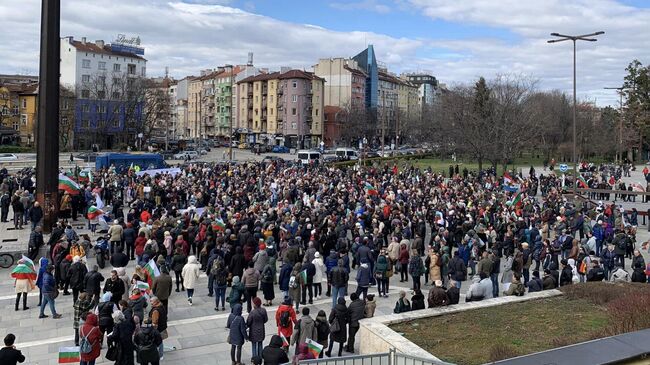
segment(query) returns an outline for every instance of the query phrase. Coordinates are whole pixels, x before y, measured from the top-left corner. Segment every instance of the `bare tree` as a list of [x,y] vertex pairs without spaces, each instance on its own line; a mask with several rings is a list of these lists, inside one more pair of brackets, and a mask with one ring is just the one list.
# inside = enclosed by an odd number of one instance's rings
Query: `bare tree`
[[60,119],[59,128],[59,149],[62,151],[68,151],[73,149],[73,137],[75,122],[75,114],[76,96],[73,90],[64,86],[60,86],[60,90],[59,115]]

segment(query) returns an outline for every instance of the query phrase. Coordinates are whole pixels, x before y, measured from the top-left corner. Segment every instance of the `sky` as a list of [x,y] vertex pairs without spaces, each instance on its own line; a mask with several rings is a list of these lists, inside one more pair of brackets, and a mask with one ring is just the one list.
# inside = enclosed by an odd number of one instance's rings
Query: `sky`
[[[619,105],[616,91],[602,88],[621,86],[627,64],[636,58],[646,65],[650,63],[650,0],[502,0],[496,1],[474,0],[140,0],[63,0],[61,8],[61,36],[86,37],[90,40],[102,39],[110,43],[119,33],[141,38],[145,53],[148,76],[162,76],[166,66],[175,78],[199,74],[201,69],[214,68],[220,65],[246,63],[248,52],[254,52],[254,65],[275,70],[287,66],[308,70],[322,58],[354,56],[372,43],[378,59],[386,64],[391,72],[427,71],[448,85],[474,83],[479,76],[490,78],[500,74],[519,74],[539,80],[539,88],[543,90],[559,89],[568,93],[572,91],[572,42],[547,44],[551,32],[574,35],[605,31],[598,42],[577,42],[577,80],[578,98],[602,105]],[[0,73],[38,74],[40,0],[0,0]]]

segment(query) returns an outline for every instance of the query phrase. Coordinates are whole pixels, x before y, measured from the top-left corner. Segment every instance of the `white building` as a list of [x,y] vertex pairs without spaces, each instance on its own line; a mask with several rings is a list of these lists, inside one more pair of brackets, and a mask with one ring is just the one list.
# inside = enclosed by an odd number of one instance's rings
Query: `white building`
[[121,43],[107,44],[101,39],[94,42],[88,42],[84,36],[80,40],[76,40],[71,36],[61,38],[60,44],[61,50],[60,81],[64,86],[77,87],[79,96],[86,97],[82,88],[83,84],[98,76],[106,76],[107,88],[110,88],[110,84],[115,78],[122,75],[146,77],[146,60],[143,56],[144,48],[128,46]]

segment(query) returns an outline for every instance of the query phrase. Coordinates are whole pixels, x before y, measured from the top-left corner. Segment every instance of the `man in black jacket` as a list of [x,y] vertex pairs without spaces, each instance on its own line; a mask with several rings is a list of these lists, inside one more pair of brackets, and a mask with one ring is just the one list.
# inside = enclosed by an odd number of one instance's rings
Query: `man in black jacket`
[[106,282],[104,286],[104,293],[108,292],[112,292],[111,301],[117,306],[123,295],[126,291],[125,284],[123,280],[119,278],[116,270],[111,270],[111,277]]
[[97,265],[93,265],[93,270],[87,273],[84,278],[84,291],[90,296],[92,296],[93,305],[97,305],[99,301],[101,287],[100,286],[101,282],[105,280],[101,273],[98,272],[99,269]]
[[29,217],[31,222],[32,230],[36,228],[37,226],[41,224],[41,221],[43,217],[43,211],[39,204],[39,202],[34,202],[34,203],[30,210],[29,211]]
[[349,312],[350,319],[349,330],[348,343],[347,341],[346,351],[353,353],[354,349],[355,336],[358,331],[360,326],[359,321],[365,317],[365,301],[360,299],[356,293],[352,293],[350,296],[351,302],[348,308]]
[[597,281],[603,281],[605,277],[605,273],[603,268],[600,265],[598,261],[594,261],[593,263],[593,267],[588,271],[587,276],[587,280],[588,282]]
[[16,349],[14,344],[15,340],[15,335],[11,334],[5,335],[4,342],[5,346],[0,351],[0,364],[7,365],[15,365],[18,363],[22,363],[25,361],[25,357],[26,356],[22,355],[21,351]]
[[467,268],[463,260],[459,256],[459,252],[454,250],[453,256],[448,265],[450,279],[454,281],[457,288],[460,289],[462,281],[465,281],[467,276]]
[[123,254],[123,249],[120,245],[116,247],[117,252],[116,252],[111,256],[110,260],[110,264],[115,268],[122,267],[126,267],[128,264],[129,258],[124,252]]
[[68,270],[67,275],[67,279],[72,290],[73,299],[73,303],[76,303],[78,298],[79,293],[84,291],[85,287],[84,282],[85,277],[88,272],[85,264],[81,260],[79,256],[74,256],[72,264]]
[[332,309],[336,304],[339,297],[344,297],[346,293],[348,280],[349,280],[349,275],[344,267],[344,262],[341,258],[338,261],[338,266],[332,269],[330,273],[330,277],[332,292]]
[[39,250],[44,244],[42,229],[39,225],[31,232],[28,245],[28,256],[31,260],[35,260],[38,256]]

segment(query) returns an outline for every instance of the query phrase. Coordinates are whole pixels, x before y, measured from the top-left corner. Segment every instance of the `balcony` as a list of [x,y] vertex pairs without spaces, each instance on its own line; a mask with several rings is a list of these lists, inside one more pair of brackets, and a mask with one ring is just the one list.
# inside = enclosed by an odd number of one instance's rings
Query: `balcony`
[[279,87],[277,90],[277,94],[279,95],[283,95],[284,91],[284,88],[283,87]]
[[268,88],[265,84],[262,88],[262,94],[265,95],[268,93]]
[[250,109],[254,108],[253,107],[253,102],[252,100],[248,100],[247,104],[247,108]]

